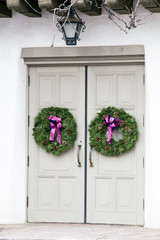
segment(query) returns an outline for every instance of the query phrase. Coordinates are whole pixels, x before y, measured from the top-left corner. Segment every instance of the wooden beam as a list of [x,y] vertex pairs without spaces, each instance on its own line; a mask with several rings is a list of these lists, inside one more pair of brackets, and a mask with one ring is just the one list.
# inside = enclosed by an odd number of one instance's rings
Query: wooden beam
[[[99,15],[102,13],[102,9],[100,8],[97,8],[100,7],[102,3],[102,0],[92,0],[88,2],[84,0],[80,0],[74,5],[74,9],[75,8],[84,13],[90,16],[94,16]],[[73,1],[75,0],[71,0],[71,3],[75,2]],[[96,6],[96,2],[98,6],[98,7]]]
[[49,11],[50,11],[55,8],[58,8],[60,4],[61,4],[65,1],[61,0],[38,0],[38,4],[40,8],[44,8]]
[[[23,0],[6,0],[7,4],[7,7],[10,9],[12,9],[26,16],[31,17],[41,17],[41,9],[39,7],[37,2],[32,0],[28,0],[26,1],[30,4],[29,5]],[[35,9],[36,11],[32,10]]]
[[12,11],[8,9],[5,1],[0,1],[0,18],[8,18],[12,17]]
[[[140,3],[141,4],[148,10],[154,13],[156,13],[160,12],[160,6],[159,6],[160,5],[160,0],[158,0],[154,1],[156,0],[141,0]],[[158,6],[158,3],[157,5],[158,2],[159,4]],[[157,1],[157,2],[156,4],[156,2]]]
[[133,6],[133,0],[113,0],[115,1],[111,0],[107,0],[106,2],[110,7],[111,9],[120,14],[125,14],[130,13],[128,12],[132,10],[131,9]]

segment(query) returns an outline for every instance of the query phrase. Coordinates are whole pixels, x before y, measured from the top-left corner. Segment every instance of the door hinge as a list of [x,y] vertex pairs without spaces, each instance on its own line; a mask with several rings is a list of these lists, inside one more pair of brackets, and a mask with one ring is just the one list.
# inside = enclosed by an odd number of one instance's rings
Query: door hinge
[[30,127],[30,115],[28,115],[28,127]]
[[143,211],[145,208],[145,200],[143,198]]
[[145,85],[145,74],[143,74],[143,85]]
[[30,87],[30,76],[28,74],[28,87]]
[[145,166],[145,160],[143,156],[143,169]]
[[29,167],[29,154],[27,157],[27,167]]
[[27,209],[29,206],[29,196],[27,196],[27,204],[26,202],[27,205]]
[[143,113],[143,128],[145,124],[145,117]]

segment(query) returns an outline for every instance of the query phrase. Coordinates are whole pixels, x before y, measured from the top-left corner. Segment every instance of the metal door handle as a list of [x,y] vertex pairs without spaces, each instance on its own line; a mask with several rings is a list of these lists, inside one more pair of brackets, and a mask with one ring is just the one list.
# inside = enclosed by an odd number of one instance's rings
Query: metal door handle
[[78,167],[81,167],[80,156],[81,145],[79,143],[78,148],[77,155]]
[[94,166],[92,160],[92,147],[90,147],[89,159],[90,167],[93,167]]

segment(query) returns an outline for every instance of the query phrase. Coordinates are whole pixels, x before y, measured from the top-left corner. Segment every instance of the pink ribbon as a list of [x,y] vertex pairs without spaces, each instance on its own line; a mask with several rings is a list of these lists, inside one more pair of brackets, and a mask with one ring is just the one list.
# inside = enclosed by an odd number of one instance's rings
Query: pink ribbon
[[62,126],[61,122],[60,124],[61,118],[59,117],[53,116],[51,115],[48,119],[51,121],[49,126],[51,130],[50,132],[50,136],[49,141],[52,142],[54,141],[54,137],[55,131],[57,135],[56,139],[57,143],[61,145],[61,138],[60,129]]
[[106,115],[104,119],[104,125],[108,125],[107,128],[107,144],[110,144],[111,138],[116,127],[120,124],[120,120],[119,118],[115,118],[115,119],[109,115]]

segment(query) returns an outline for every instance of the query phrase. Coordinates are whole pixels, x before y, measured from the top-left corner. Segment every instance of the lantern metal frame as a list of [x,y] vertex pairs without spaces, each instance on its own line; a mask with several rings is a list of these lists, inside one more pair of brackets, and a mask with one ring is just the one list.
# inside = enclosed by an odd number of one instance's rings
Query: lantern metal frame
[[[69,16],[68,15],[67,13],[63,15],[60,19],[56,20],[59,22],[56,25],[59,31],[62,32],[63,36],[63,38],[61,39],[65,40],[67,46],[68,45],[77,45],[77,40],[80,41],[80,35],[81,31],[84,32],[85,28],[86,28],[85,23],[78,15],[76,11],[71,9]],[[71,28],[73,28],[75,30],[74,37],[68,37],[65,31],[65,24],[69,24]],[[76,28],[75,28],[73,24],[77,23]]]

